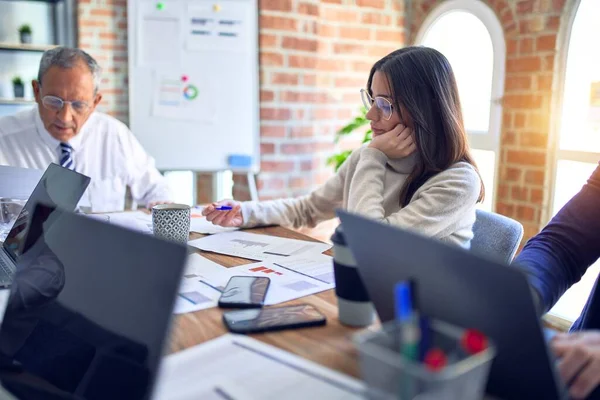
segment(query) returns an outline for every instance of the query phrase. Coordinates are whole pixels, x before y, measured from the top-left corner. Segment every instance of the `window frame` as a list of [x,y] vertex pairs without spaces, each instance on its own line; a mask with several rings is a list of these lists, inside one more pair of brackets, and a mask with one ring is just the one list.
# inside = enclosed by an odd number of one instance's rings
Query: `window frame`
[[467,132],[471,148],[478,150],[493,151],[495,155],[492,208],[495,211],[500,163],[500,144],[503,116],[502,99],[504,95],[505,83],[506,53],[506,45],[504,33],[501,23],[493,9],[479,0],[450,0],[444,2],[433,9],[427,16],[421,25],[415,37],[414,44],[421,44],[427,33],[439,19],[449,13],[457,11],[465,11],[477,17],[487,29],[491,39],[494,59],[493,64],[489,124],[487,133],[471,130]]

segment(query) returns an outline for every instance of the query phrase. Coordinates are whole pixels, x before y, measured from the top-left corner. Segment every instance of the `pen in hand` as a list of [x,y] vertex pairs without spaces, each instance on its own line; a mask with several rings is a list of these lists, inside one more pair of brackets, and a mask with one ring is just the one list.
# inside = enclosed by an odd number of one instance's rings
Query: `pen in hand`
[[234,208],[230,206],[218,206],[214,208],[215,210],[222,211],[232,210]]

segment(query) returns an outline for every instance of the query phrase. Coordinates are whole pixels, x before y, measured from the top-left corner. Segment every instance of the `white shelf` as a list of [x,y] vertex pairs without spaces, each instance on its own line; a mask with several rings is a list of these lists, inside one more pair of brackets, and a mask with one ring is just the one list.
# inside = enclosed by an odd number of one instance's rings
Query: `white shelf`
[[0,42],[0,50],[11,51],[15,51],[38,52],[42,52],[51,49],[57,46],[55,45],[48,45],[30,44],[12,43]]
[[0,105],[31,105],[35,104],[35,100],[34,99],[24,98],[18,98],[12,99],[4,98],[0,98]]

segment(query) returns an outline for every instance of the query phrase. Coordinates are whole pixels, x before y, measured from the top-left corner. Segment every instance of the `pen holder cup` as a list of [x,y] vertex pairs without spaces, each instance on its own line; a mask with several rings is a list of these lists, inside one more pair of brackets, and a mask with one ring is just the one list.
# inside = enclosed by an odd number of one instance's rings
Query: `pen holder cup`
[[363,332],[354,336],[354,342],[358,348],[361,375],[366,385],[365,398],[375,400],[401,399],[430,400],[436,399],[453,400],[481,400],[484,395],[490,367],[495,354],[494,346],[489,342],[485,349],[473,355],[467,355],[461,350],[460,343],[465,330],[440,321],[430,321],[429,348],[441,350],[445,356],[445,366],[433,371],[420,361],[410,359],[401,352],[402,328],[394,321],[384,324],[380,330]]

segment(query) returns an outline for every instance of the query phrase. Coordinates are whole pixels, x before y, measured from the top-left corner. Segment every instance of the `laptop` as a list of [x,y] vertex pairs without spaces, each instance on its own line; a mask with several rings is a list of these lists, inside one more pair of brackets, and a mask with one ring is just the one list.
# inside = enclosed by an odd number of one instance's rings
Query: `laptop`
[[43,203],[57,206],[66,210],[74,210],[90,182],[90,178],[81,174],[53,163],[48,167],[35,187],[28,200],[0,249],[0,288],[5,288],[10,286],[21,251],[22,243],[28,231],[28,225],[32,211],[37,203]]
[[[10,296],[0,330],[0,380],[4,388],[19,399],[147,400],[151,398],[158,367],[162,357],[177,292],[187,257],[187,246],[167,241],[52,207],[39,205],[34,209],[31,225],[10,291]],[[37,236],[37,240],[28,239]]]
[[417,285],[416,299],[420,311],[427,315],[462,327],[479,329],[491,338],[496,346],[497,354],[491,367],[487,390],[488,394],[501,398],[520,399],[543,399],[547,400],[567,398],[566,391],[554,367],[554,361],[546,343],[540,320],[535,308],[533,296],[525,274],[517,268],[486,259],[460,248],[404,230],[370,220],[342,211],[337,211],[346,239],[357,262],[359,273],[383,323],[394,319],[393,287],[399,281],[412,279]]

